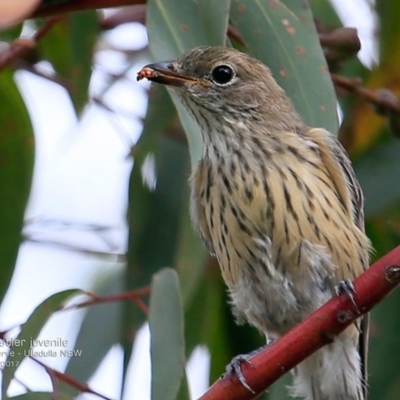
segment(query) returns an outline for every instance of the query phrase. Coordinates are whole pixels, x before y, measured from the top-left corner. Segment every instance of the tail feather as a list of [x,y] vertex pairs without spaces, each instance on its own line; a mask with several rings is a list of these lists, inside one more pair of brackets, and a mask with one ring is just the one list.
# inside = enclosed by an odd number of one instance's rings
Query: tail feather
[[290,389],[291,393],[294,397],[300,397],[306,400],[366,400],[366,391],[364,379],[362,376],[362,365],[360,355],[358,349],[358,334],[355,327],[350,327],[344,332],[331,344],[321,349],[297,366],[294,372],[294,378],[293,385]]

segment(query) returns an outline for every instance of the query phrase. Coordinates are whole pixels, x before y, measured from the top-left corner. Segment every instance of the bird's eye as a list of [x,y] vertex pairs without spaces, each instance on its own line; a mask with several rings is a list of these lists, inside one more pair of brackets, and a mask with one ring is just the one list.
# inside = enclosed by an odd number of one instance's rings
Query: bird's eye
[[223,85],[227,84],[232,80],[235,75],[235,74],[233,70],[230,66],[224,65],[217,65],[211,72],[211,76],[213,81],[218,84]]

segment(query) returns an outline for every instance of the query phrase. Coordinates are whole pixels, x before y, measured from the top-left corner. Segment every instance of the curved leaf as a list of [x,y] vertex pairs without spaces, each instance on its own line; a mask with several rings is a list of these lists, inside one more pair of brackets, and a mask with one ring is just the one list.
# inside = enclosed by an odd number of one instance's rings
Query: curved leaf
[[[230,17],[244,39],[250,53],[269,67],[278,83],[283,87],[307,125],[324,128],[337,135],[338,126],[336,108],[336,98],[324,55],[320,46],[315,28],[312,22],[312,15],[306,1],[298,2],[290,2],[292,10],[288,8],[282,1],[265,1],[257,0],[253,1],[233,0]],[[292,9],[299,14],[293,13]]]
[[62,303],[72,296],[81,292],[79,289],[70,289],[54,294],[45,300],[38,306],[35,309],[26,322],[22,325],[22,329],[17,338],[11,341],[10,351],[6,361],[10,361],[10,366],[3,370],[2,389],[2,398],[5,399],[8,387],[15,374],[18,367],[21,362],[27,355],[30,349],[33,347],[32,340],[36,339],[43,327],[47,321],[55,311],[59,310]]
[[332,6],[331,0],[308,0],[311,7],[314,18],[318,21],[319,20],[323,21],[324,24],[328,26],[341,26],[342,24],[338,16]]
[[365,213],[368,218],[375,215],[386,207],[392,204],[400,199],[400,187],[399,183],[400,169],[400,143],[397,141],[391,141],[387,144],[376,148],[371,151],[368,157],[365,157],[354,165],[356,175],[362,187],[365,199]]
[[[151,92],[150,101],[143,132],[138,143],[133,150],[135,159],[130,181],[129,196],[129,237],[128,260],[125,280],[126,290],[141,287],[149,284],[152,275],[162,267],[173,263],[175,249],[178,238],[178,229],[183,205],[189,166],[189,159],[186,146],[165,136],[167,129],[176,115],[172,102],[164,88],[155,86]],[[123,333],[121,339],[125,350],[124,371],[126,372],[131,353],[135,332],[143,322],[145,315],[135,304],[125,302],[123,314]],[[154,173],[157,181],[155,188],[149,188],[143,181],[141,169],[144,161],[149,154],[153,154],[155,161]]]
[[[210,0],[201,0],[197,1],[191,0],[184,1],[176,0],[149,0],[147,7],[147,24],[149,39],[149,47],[154,58],[158,60],[166,60],[175,58],[187,50],[197,46],[206,44],[221,45],[225,44],[225,36],[221,34],[226,32],[228,23],[227,12],[230,3],[226,0],[218,2],[218,6],[210,5]],[[172,98],[189,141],[189,147],[192,163],[194,163],[200,158],[202,145],[199,127],[188,114],[186,110],[173,93]],[[208,28],[212,24],[215,28]]]
[[398,334],[400,327],[400,320],[392,316],[398,315],[399,310],[400,292],[396,291],[387,297],[383,303],[378,305],[372,312],[373,327],[375,331],[372,331],[369,358],[369,370],[370,374],[369,383],[369,399],[374,400],[382,399],[389,400],[397,400],[400,387],[399,383],[400,367],[400,361],[399,357],[393,357],[394,354],[398,354],[399,349],[398,338]]
[[33,167],[34,151],[34,141],[32,128],[27,110],[13,79],[13,73],[8,69],[0,72],[0,123],[1,127],[0,134],[0,236],[1,240],[0,251],[0,300],[3,298],[8,287],[14,268],[21,239],[21,234],[25,209],[30,190]]
[[[69,376],[73,377],[82,382],[87,382],[92,375],[94,373],[109,350],[115,343],[119,343],[121,328],[122,302],[111,302],[91,306],[88,308],[75,342],[74,349],[82,349],[82,354],[78,357],[71,357],[65,372]],[[123,276],[122,265],[116,263],[112,269],[108,270],[99,276],[92,289],[98,296],[103,296],[123,291]],[[69,394],[77,395],[80,392],[75,388],[69,385],[67,388]]]
[[184,351],[185,347],[184,342],[183,310],[180,294],[178,277],[175,271],[171,269],[164,269],[154,275],[152,283],[150,303],[149,321],[151,336],[151,360],[152,372],[151,395],[151,400],[175,400],[181,386],[181,382],[184,375],[185,356]]
[[162,0],[149,0],[147,5],[146,24],[148,30],[149,40],[149,47],[153,56],[160,60],[168,60],[176,57],[185,51],[198,45],[206,43],[206,39],[202,23],[198,16],[199,11],[197,5],[194,1],[183,1],[174,0],[170,1]]
[[51,62],[58,74],[67,80],[67,86],[76,109],[80,112],[86,104],[88,99],[88,88],[92,70],[92,63],[93,51],[99,30],[98,19],[96,11],[88,11],[71,14],[64,20],[56,24],[38,44],[38,49],[41,55],[48,59]]
[[[379,66],[367,72],[363,78],[364,84],[368,89],[374,90],[386,88],[392,91],[398,96],[400,95],[400,69],[398,68],[400,61],[400,42],[398,38],[400,34],[400,25],[398,22],[398,18],[400,11],[400,2],[396,1],[381,1],[376,3],[376,8],[380,17],[378,38],[379,42],[380,55]],[[371,106],[369,102],[360,98],[351,111],[350,123],[347,128],[352,133],[352,145],[359,152],[364,151],[372,146],[380,135],[387,129],[387,119],[371,111]]]
[[[181,285],[182,296],[185,308],[186,308],[191,301],[199,285],[200,285],[205,268],[205,264],[208,258],[208,253],[198,234],[194,231],[189,214],[188,207],[182,207],[179,229],[179,235],[175,252],[175,258],[173,266],[175,267],[179,274]],[[189,197],[187,192],[186,198]]]
[[149,0],[147,4],[147,13],[146,22],[149,38],[149,46],[152,53],[159,60],[166,60],[174,58],[181,54],[185,51],[200,45],[210,44],[211,45],[224,45],[226,39],[225,35],[228,23],[229,0],[222,0],[217,3],[207,0],[189,0],[185,1],[175,0]]
[[205,34],[207,40],[207,44],[212,45],[225,45],[226,41],[226,35],[229,18],[230,0],[221,0],[217,1],[213,0],[201,0],[198,2],[199,6],[199,14],[204,27],[206,27]]

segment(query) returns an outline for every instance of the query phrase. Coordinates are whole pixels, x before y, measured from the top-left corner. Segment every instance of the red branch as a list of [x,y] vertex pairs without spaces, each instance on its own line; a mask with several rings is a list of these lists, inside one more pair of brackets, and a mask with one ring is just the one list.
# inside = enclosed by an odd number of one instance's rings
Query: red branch
[[72,377],[56,370],[48,366],[42,362],[38,359],[33,357],[29,357],[34,361],[43,367],[49,375],[53,385],[53,393],[57,395],[57,391],[56,380],[60,380],[69,385],[75,388],[83,393],[89,393],[97,396],[105,400],[111,400],[110,398],[100,393],[93,390],[85,383],[80,382],[76,380]]
[[275,381],[314,352],[325,345],[332,342],[336,336],[357,319],[360,315],[368,312],[393,290],[400,282],[400,245],[376,262],[364,273],[354,281],[356,305],[361,312],[360,314],[346,295],[336,296],[294,328],[278,341],[253,357],[250,363],[242,363],[242,370],[248,384],[256,393],[252,395],[239,381],[235,375],[218,380],[199,400],[219,400],[223,399],[238,400],[244,400],[253,399],[268,388]]
[[37,9],[30,17],[32,18],[45,17],[59,14],[64,13],[68,13],[85,10],[92,10],[106,8],[112,8],[132,5],[137,4],[141,4],[146,2],[146,0],[71,0],[67,2],[58,2],[44,3],[40,6]]
[[146,286],[138,289],[126,292],[118,293],[109,295],[99,296],[94,293],[90,292],[85,292],[90,298],[89,300],[79,303],[70,305],[62,309],[63,311],[82,308],[98,304],[105,303],[125,301],[132,301],[142,310],[144,314],[148,315],[148,308],[144,301],[141,298],[142,296],[149,295],[151,291],[150,287]]

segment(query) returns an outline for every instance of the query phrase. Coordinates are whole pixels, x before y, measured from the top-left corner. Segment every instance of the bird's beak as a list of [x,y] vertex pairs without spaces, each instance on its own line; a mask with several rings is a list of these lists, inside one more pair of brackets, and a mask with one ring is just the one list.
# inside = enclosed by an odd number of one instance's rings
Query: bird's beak
[[172,62],[168,61],[164,62],[149,64],[144,67],[138,72],[137,79],[138,81],[146,77],[150,81],[172,86],[180,87],[192,84],[200,84],[204,85],[205,83],[199,79],[184,75],[176,72]]

